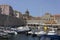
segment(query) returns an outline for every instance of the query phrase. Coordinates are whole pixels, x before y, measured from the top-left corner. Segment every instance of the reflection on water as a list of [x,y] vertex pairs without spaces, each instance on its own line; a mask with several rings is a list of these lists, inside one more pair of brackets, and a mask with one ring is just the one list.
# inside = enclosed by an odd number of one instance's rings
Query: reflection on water
[[[31,35],[21,34],[19,34],[17,35],[9,37],[11,38],[5,39],[0,38],[0,40],[52,40],[52,39],[44,37],[41,38],[37,36],[35,37],[34,37]],[[53,40],[57,40],[59,39],[55,39]]]
[[[16,36],[14,36],[12,40],[38,40],[38,38],[36,37],[32,37],[32,35],[28,36],[24,34],[19,34]],[[17,38],[17,36],[18,36],[18,37]]]
[[14,36],[13,36],[8,39],[4,39],[0,38],[0,40],[38,40],[38,37],[32,37],[32,35],[28,35],[30,36],[23,34],[19,34]]

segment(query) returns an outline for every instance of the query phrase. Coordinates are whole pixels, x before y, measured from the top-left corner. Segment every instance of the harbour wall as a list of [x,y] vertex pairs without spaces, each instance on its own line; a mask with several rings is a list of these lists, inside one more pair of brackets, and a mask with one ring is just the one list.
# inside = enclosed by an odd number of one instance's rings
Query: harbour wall
[[21,26],[26,24],[26,22],[22,19],[11,16],[0,14],[0,26]]

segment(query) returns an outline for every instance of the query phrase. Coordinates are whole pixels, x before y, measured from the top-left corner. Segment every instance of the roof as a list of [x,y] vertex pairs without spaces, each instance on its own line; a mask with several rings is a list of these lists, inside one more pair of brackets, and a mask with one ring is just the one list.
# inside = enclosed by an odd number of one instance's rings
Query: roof
[[51,21],[46,21],[43,23],[48,24],[55,24],[57,23],[53,20],[49,20]]
[[40,17],[34,17],[35,20],[40,20]]
[[57,14],[55,15],[52,16],[59,17],[60,17],[60,14]]

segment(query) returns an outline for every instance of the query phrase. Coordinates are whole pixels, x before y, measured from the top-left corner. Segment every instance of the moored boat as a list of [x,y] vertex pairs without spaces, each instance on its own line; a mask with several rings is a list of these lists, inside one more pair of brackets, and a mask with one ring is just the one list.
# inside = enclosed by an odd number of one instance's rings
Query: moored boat
[[42,31],[38,31],[40,32],[36,32],[34,33],[38,36],[42,35],[46,35],[46,32]]
[[16,31],[6,30],[3,32],[13,35],[17,35],[17,32]]
[[46,34],[49,35],[57,35],[57,33],[53,30],[54,31],[50,31]]
[[18,33],[25,33],[29,31],[30,31],[29,27],[19,27],[17,28],[11,28],[11,30],[16,31]]

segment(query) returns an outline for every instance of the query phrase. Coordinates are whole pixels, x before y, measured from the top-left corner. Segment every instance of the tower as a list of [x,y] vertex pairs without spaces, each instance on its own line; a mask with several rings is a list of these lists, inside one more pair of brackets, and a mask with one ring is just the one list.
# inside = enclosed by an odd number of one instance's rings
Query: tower
[[28,8],[25,12],[25,15],[28,16],[29,16],[29,13]]

